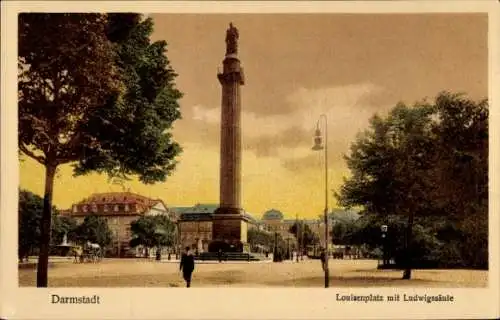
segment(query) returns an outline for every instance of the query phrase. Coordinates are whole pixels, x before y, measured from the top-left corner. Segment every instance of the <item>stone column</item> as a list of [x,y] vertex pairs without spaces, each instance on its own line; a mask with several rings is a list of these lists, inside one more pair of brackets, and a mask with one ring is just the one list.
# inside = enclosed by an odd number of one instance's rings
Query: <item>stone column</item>
[[246,239],[242,239],[246,233],[243,224],[246,223],[241,204],[241,99],[240,88],[244,83],[244,72],[237,54],[239,32],[231,23],[226,35],[226,53],[223,63],[223,70],[217,75],[222,88],[221,113],[220,181],[220,200],[219,207],[213,215],[213,241],[222,242],[232,245],[246,243]]
[[244,85],[243,74],[240,62],[236,56],[226,56],[223,63],[224,67],[223,72],[218,75],[219,80],[222,86],[221,119],[220,178],[220,207],[224,208],[241,209],[241,106],[240,85]]

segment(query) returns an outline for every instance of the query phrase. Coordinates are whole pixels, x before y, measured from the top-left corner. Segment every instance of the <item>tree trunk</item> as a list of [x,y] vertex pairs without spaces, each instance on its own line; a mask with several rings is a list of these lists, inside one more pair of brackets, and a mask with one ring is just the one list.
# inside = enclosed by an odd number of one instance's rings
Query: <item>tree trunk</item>
[[405,268],[402,279],[407,280],[411,279],[412,267],[412,254],[411,250],[412,246],[412,232],[414,220],[414,213],[412,209],[410,209],[408,220],[408,224],[406,229],[405,246],[405,258],[404,260]]
[[52,211],[51,213],[52,206],[52,202],[54,179],[57,166],[55,165],[47,164],[46,168],[44,201],[41,225],[41,229],[40,248],[37,269],[37,287],[47,287],[48,283],[48,266],[50,243],[51,221]]

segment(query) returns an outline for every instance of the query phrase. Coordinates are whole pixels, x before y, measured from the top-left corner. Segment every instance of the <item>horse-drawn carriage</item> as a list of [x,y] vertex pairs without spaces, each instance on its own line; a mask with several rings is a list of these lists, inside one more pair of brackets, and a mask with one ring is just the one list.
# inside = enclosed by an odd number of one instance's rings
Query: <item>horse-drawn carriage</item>
[[72,251],[74,258],[74,263],[84,263],[89,262],[96,263],[101,261],[104,253],[102,249],[99,244],[93,243],[88,241],[80,246],[74,246]]

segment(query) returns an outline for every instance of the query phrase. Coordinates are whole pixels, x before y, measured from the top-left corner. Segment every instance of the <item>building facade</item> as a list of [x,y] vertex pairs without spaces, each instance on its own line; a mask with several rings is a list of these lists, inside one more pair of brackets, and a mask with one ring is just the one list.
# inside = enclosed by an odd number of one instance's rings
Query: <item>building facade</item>
[[158,199],[153,199],[137,194],[129,192],[113,192],[111,193],[96,193],[85,199],[77,203],[73,204],[70,210],[66,210],[61,214],[73,217],[78,223],[82,223],[87,216],[94,215],[101,217],[105,219],[113,235],[113,240],[108,252],[112,256],[123,257],[129,255],[140,255],[142,248],[131,249],[129,243],[132,237],[131,228],[131,223],[142,216],[159,215],[165,215],[176,224],[177,217],[174,211],[169,210],[163,201]]
[[[296,236],[289,232],[290,228],[296,223],[307,225],[311,231],[317,235],[319,239],[319,246],[325,248],[325,230],[324,215],[319,215],[317,219],[292,219],[285,219],[283,213],[276,209],[272,209],[267,211],[263,214],[262,219],[258,222],[261,226],[262,229],[272,232],[277,232],[285,239]],[[331,231],[333,225],[341,221],[355,221],[360,215],[355,211],[351,210],[333,209],[328,216],[328,229]],[[333,249],[332,239],[329,239],[328,247]]]
[[[216,204],[197,204],[192,207],[182,207],[172,208],[178,217],[179,244],[180,248],[184,248],[188,246],[198,252],[205,252],[209,251],[209,245],[213,239],[213,222],[214,214],[219,206]],[[249,223],[247,224],[248,228],[254,228],[258,227],[257,221],[250,214],[245,212],[244,214]]]
[[[188,246],[198,252],[204,252],[208,251],[208,247],[213,238],[213,215],[219,205],[214,204],[197,204],[192,207],[183,207],[171,208],[178,215],[179,244],[180,248]],[[295,235],[290,232],[290,228],[296,223],[308,225],[312,232],[318,235],[320,241],[319,245],[324,247],[324,238],[325,230],[323,216],[318,217],[318,219],[285,219],[283,214],[280,210],[272,209],[265,212],[260,220],[256,220],[250,213],[245,213],[251,223],[248,224],[249,228],[255,228],[269,232],[276,232],[284,239],[291,243],[296,243]],[[329,217],[329,230],[334,222],[335,218]]]

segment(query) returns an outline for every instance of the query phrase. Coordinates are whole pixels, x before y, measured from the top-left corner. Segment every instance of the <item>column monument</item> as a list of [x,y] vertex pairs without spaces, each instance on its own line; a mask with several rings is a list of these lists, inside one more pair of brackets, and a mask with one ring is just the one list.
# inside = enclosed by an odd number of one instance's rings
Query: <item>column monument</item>
[[221,249],[225,251],[247,251],[247,219],[241,205],[241,99],[240,88],[244,83],[244,73],[237,55],[239,34],[238,30],[230,23],[226,33],[226,53],[223,62],[223,70],[217,75],[222,87],[221,118],[220,176],[220,199],[219,208],[214,212],[212,229],[213,235],[209,251],[217,251]]

